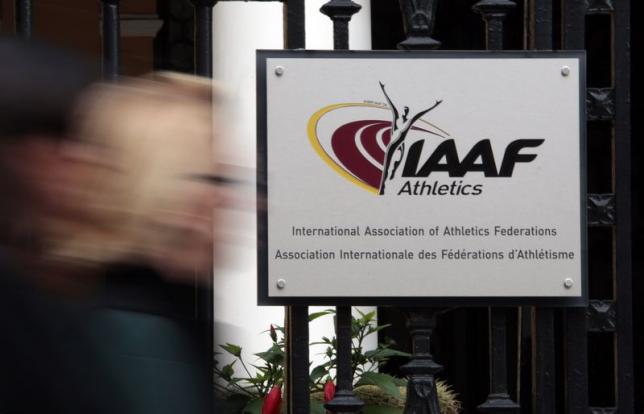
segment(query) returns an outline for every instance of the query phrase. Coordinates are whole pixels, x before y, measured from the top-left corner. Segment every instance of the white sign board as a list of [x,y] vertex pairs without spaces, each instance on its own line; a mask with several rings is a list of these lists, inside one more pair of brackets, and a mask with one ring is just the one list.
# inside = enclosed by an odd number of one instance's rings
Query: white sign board
[[585,62],[583,53],[477,52],[457,53],[258,51],[258,173],[260,185],[259,232],[259,302],[263,304],[510,304],[517,303],[581,305],[586,301],[586,264],[584,84]]

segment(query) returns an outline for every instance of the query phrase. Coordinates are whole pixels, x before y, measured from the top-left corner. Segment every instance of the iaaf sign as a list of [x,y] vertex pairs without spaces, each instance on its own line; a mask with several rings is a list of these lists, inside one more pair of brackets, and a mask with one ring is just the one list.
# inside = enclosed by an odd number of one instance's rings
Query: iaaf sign
[[505,304],[584,305],[586,301],[585,133],[585,57],[583,52],[359,52],[257,51],[258,104],[258,237],[258,295],[260,304],[302,304],[501,305]]

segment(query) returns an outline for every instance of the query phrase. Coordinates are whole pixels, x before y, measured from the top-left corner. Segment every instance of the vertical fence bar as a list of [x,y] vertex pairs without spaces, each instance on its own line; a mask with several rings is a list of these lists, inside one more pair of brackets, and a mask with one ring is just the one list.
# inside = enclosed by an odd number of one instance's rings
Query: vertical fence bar
[[569,308],[565,310],[565,336],[564,343],[565,373],[566,413],[571,414],[585,414],[589,412],[588,391],[588,374],[587,333],[585,309]]
[[482,0],[473,5],[473,10],[481,14],[486,26],[486,48],[489,50],[503,50],[503,23],[509,12],[516,7],[515,1],[505,0]]
[[106,80],[114,80],[119,76],[120,64],[120,32],[119,9],[119,0],[102,0],[102,34],[103,62],[102,66],[103,76]]
[[285,4],[287,17],[286,26],[286,48],[291,49],[305,49],[305,0],[290,0]]
[[[288,413],[293,414],[310,414],[309,365],[310,360],[309,351],[309,318],[307,306],[286,306],[289,324],[288,331],[289,352],[287,353],[289,372],[290,374],[287,379]],[[285,48],[290,49],[305,48],[305,0],[290,0],[286,3],[287,13]]]
[[196,62],[195,69],[195,73],[200,76],[208,77],[212,77],[212,42],[213,44],[212,33],[213,30],[212,9],[217,0],[191,0],[195,9],[195,58]]
[[408,376],[407,393],[403,414],[440,414],[437,389],[434,375],[444,368],[434,361],[430,351],[431,336],[436,324],[436,317],[440,310],[433,308],[414,308],[406,311],[407,323],[412,339],[412,356],[411,361],[400,368]]
[[478,406],[479,412],[490,413],[520,413],[520,406],[512,400],[508,392],[507,375],[507,339],[506,334],[507,316],[508,308],[490,308],[490,332],[489,336],[490,358],[490,392],[485,402]]
[[632,414],[634,409],[634,397],[632,300],[632,252],[631,229],[631,163],[630,75],[630,2],[626,0],[618,0],[615,5],[614,21],[613,70],[615,93],[615,106],[614,141],[615,145],[614,164],[614,174],[615,180],[614,189],[616,198],[617,218],[614,235],[615,245],[615,296],[618,319],[616,338],[617,364],[617,405],[620,414]]
[[[554,309],[533,307],[532,312],[532,383],[532,404],[534,414],[550,414],[556,412],[556,388],[555,345]],[[531,0],[530,4],[529,45],[530,49],[548,50],[553,48],[553,0]]]
[[325,408],[334,413],[352,413],[360,411],[365,404],[353,394],[352,387],[353,380],[351,355],[352,351],[352,318],[350,306],[338,306],[336,313],[337,362],[337,374],[336,378],[337,386],[337,390],[333,399],[325,404]]
[[[520,413],[520,406],[512,400],[508,393],[507,376],[507,340],[506,333],[508,308],[490,308],[490,338],[490,392],[485,402],[478,406],[479,411],[493,413]],[[473,5],[473,10],[481,14],[486,26],[486,46],[488,50],[503,50],[503,23],[507,15],[516,5],[513,1],[505,0],[482,0]]]
[[400,4],[404,19],[404,25],[407,37],[404,41],[400,42],[397,46],[399,49],[410,50],[422,50],[435,49],[440,47],[441,43],[431,37],[434,27],[436,6],[437,0],[400,0]]
[[[194,33],[195,55],[195,74],[212,79],[212,61],[213,57],[212,26],[212,8],[217,0],[191,0],[195,9],[195,29]],[[214,366],[212,355],[214,348],[214,309],[213,286],[213,275],[211,270],[204,282],[195,282],[196,294],[196,317],[202,327],[204,336],[208,360],[208,372],[212,373]],[[212,374],[208,378],[213,381]]]
[[[444,368],[435,362],[431,353],[431,337],[436,325],[436,317],[443,310],[434,308],[413,308],[405,311],[407,326],[410,332],[412,343],[412,356],[410,362],[401,367],[402,372],[408,377],[406,397],[403,413],[408,414],[422,413],[427,414],[440,414],[435,375]],[[399,0],[400,4],[407,38],[396,46],[400,49],[407,50],[429,50],[439,48],[442,43],[432,37],[434,25],[437,0]]]
[[16,34],[20,37],[26,39],[32,37],[33,17],[33,5],[32,0],[15,0],[15,12],[16,30]]
[[330,17],[333,22],[334,50],[349,50],[349,32],[348,28],[351,17],[361,9],[361,6],[350,0],[331,0],[325,4],[319,9],[322,13]]
[[[565,387],[565,406],[567,414],[585,414],[589,413],[588,388],[588,372],[587,325],[585,309],[581,308],[569,308],[565,310],[564,323],[564,343]],[[563,49],[584,49],[585,41],[585,22],[586,0],[568,0],[562,2],[563,16]]]
[[564,29],[562,34],[563,38],[563,42],[562,42],[564,49],[575,49],[580,50],[584,49],[585,43],[585,16],[587,0],[562,0],[563,24]]
[[551,414],[556,412],[556,375],[555,371],[554,310],[547,308],[535,308],[533,309],[532,326],[533,324],[532,336],[532,343],[533,365],[532,363],[533,387],[532,397],[533,399],[533,410],[534,414]]
[[309,375],[309,331],[308,306],[287,306],[289,327],[288,332],[289,336],[288,340],[289,348],[288,359],[289,357],[289,376],[287,377],[289,393],[288,392],[290,406],[288,412],[292,414],[310,414]]
[[[350,306],[337,306],[336,330],[337,342],[337,391],[333,399],[324,406],[333,413],[358,412],[364,404],[353,394],[352,387],[351,357],[352,343],[351,325],[352,319]],[[350,0],[331,0],[320,7],[320,12],[330,17],[333,22],[334,50],[349,50],[349,36],[348,25],[352,16],[360,10],[361,6]]]
[[[195,28],[194,37],[195,49],[195,73],[200,76],[212,78],[213,41],[212,36],[212,8],[217,0],[191,0],[195,9]],[[207,342],[211,344],[210,349],[213,349],[213,334],[214,312],[213,289],[212,272],[205,282],[201,282],[197,287],[197,318],[205,324],[205,334],[207,338]]]
[[531,14],[530,23],[530,48],[540,50],[548,50],[553,48],[553,0],[531,0],[530,3]]

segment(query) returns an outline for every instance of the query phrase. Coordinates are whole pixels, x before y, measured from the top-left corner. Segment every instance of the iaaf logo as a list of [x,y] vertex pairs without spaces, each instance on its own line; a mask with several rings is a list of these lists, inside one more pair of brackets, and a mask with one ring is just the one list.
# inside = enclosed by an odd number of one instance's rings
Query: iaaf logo
[[[517,139],[507,144],[499,169],[495,158],[490,139],[482,139],[475,143],[462,159],[458,155],[455,141],[448,132],[425,119],[431,111],[443,109],[443,100],[438,100],[424,109],[412,114],[408,106],[404,106],[401,112],[388,95],[384,84],[380,81],[380,87],[388,105],[370,102],[333,104],[316,111],[309,120],[307,129],[310,142],[321,158],[334,170],[355,184],[375,194],[420,195],[480,195],[483,191],[483,184],[469,184],[457,179],[449,183],[429,182],[422,180],[437,172],[445,172],[451,177],[461,178],[470,172],[482,172],[485,177],[512,177],[516,163],[529,163],[536,158],[537,154],[521,153],[521,149],[540,146],[545,139]],[[427,157],[422,148],[434,144],[426,141],[443,139]],[[406,179],[400,188],[389,188],[397,177]],[[355,119],[364,117],[365,108],[371,110],[374,119]],[[383,109],[391,114],[391,121],[383,120]]]

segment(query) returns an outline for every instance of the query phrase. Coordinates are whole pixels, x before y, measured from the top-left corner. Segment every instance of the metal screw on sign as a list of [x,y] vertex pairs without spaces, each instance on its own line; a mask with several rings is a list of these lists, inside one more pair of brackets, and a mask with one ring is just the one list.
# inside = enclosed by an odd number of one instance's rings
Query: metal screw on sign
[[571,279],[570,278],[566,278],[564,281],[564,287],[568,289],[569,289],[574,285],[574,281]]
[[570,72],[570,68],[568,66],[564,66],[561,68],[561,72],[562,76],[566,77],[569,76]]
[[284,67],[282,66],[276,66],[275,69],[275,75],[278,76],[282,76],[284,73]]
[[284,289],[286,285],[286,281],[283,279],[278,279],[276,283],[277,288],[280,289]]

